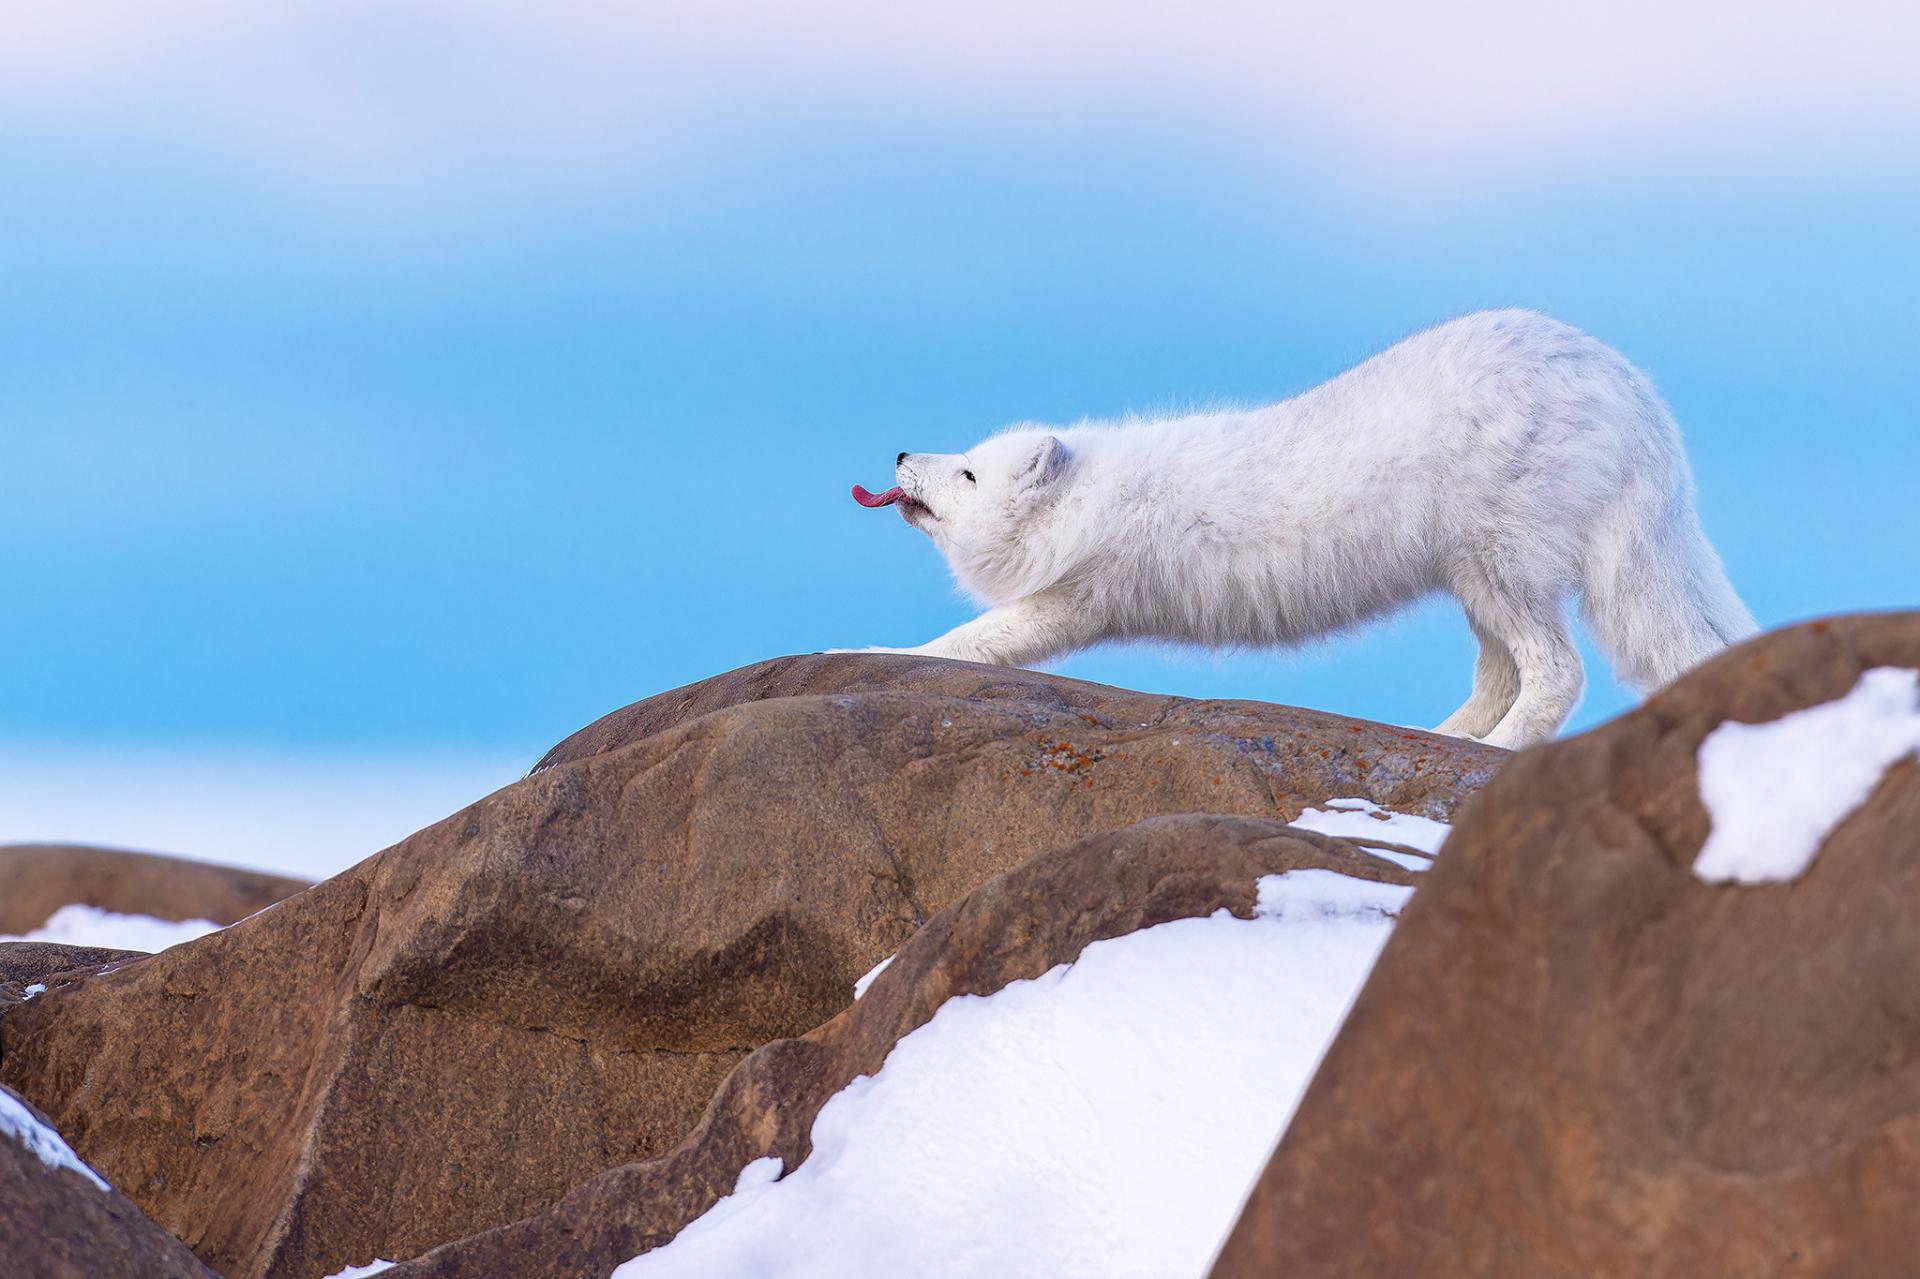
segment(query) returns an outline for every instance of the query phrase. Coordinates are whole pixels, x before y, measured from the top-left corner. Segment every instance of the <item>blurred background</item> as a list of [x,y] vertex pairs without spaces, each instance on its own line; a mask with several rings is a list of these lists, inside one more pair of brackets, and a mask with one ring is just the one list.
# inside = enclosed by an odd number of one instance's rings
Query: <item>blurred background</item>
[[[1622,2],[1566,14],[1532,2],[1413,5],[900,4],[303,2],[113,1],[0,9],[0,838],[102,841],[318,874],[341,868],[520,775],[555,739],[629,700],[768,656],[827,647],[919,643],[971,615],[929,545],[890,514],[857,509],[847,487],[886,485],[897,450],[956,451],[1002,424],[1279,399],[1424,326],[1482,306],[1530,305],[1589,329],[1650,372],[1686,432],[1708,529],[1761,622],[1920,602],[1920,76],[1920,6]],[[1436,723],[1466,695],[1474,649],[1455,606],[1438,601],[1357,635],[1285,655],[1109,648],[1059,663],[1065,673],[1157,691],[1276,700],[1404,724]],[[1592,653],[1582,727],[1632,704]]]

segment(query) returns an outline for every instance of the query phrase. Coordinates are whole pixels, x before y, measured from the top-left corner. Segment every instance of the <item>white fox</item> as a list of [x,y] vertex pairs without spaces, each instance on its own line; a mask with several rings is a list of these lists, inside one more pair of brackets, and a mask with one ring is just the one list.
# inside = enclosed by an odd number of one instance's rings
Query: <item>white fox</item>
[[1020,666],[1112,638],[1166,639],[1215,646],[1285,645],[1349,627],[1440,589],[1458,598],[1481,645],[1470,698],[1436,730],[1516,749],[1553,736],[1579,699],[1584,676],[1562,612],[1565,596],[1578,592],[1593,631],[1625,679],[1650,692],[1755,628],[1694,514],[1691,476],[1673,419],[1646,379],[1615,351],[1567,325],[1529,311],[1474,313],[1417,334],[1312,390],[1265,408],[1057,429],[1018,425],[959,455],[900,453],[895,488],[878,495],[854,488],[866,506],[897,505],[906,521],[932,538],[963,588],[990,606],[983,615],[916,649],[879,649]]

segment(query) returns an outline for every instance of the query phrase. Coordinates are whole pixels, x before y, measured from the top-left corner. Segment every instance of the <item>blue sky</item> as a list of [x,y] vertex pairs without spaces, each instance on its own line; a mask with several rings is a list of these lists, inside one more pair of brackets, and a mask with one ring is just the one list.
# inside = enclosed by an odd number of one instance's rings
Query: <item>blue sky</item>
[[[1686,432],[1709,531],[1762,622],[1920,603],[1914,532],[1920,489],[1920,145],[1891,126],[1868,9],[1788,84],[1792,40],[1724,73],[1708,103],[1577,67],[1471,109],[1388,108],[1323,76],[1278,99],[1220,96],[1175,54],[1154,80],[1150,23],[1059,83],[1045,57],[1004,60],[986,38],[909,77],[854,9],[792,58],[837,61],[789,76],[770,37],[757,75],[727,39],[686,37],[674,97],[634,98],[604,15],[570,6],[571,39],[521,63],[502,31],[476,22],[465,58],[420,58],[436,42],[341,20],[331,45],[260,31],[164,67],[147,29],[52,31],[40,62],[62,69],[0,90],[0,433],[0,578],[12,607],[0,638],[0,748],[537,754],[554,739],[621,703],[759,658],[824,647],[920,642],[970,615],[929,546],[896,519],[854,507],[847,486],[885,482],[896,450],[954,451],[1003,423],[1284,397],[1423,325],[1479,306],[1532,305],[1587,328],[1649,370]],[[1473,652],[1455,608],[1441,604],[1305,652],[1221,657],[1147,649],[1101,650],[1060,664],[1074,675],[1166,691],[1266,698],[1399,722],[1437,722],[1465,693]],[[1594,657],[1581,725],[1631,704]],[[208,32],[243,25],[237,8],[189,6]],[[435,36],[459,27],[457,11],[417,5]]]

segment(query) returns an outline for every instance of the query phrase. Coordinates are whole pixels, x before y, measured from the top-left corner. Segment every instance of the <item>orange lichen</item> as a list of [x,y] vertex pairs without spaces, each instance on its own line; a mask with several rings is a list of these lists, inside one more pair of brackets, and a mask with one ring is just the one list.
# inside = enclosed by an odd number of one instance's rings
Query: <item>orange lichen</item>
[[1069,773],[1079,773],[1107,757],[1097,749],[1090,753],[1083,751],[1067,742],[1049,742],[1042,740],[1040,744],[1043,753],[1041,764],[1057,771]]

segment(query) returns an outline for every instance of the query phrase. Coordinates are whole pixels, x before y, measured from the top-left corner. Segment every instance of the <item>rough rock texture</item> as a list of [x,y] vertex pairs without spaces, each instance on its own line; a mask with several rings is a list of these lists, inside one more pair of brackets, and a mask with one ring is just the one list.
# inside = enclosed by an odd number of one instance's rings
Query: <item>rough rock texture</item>
[[1724,720],[1760,722],[1847,694],[1865,667],[1920,667],[1920,613],[1810,623],[1729,652],[1614,724],[1517,758],[1463,815],[1372,974],[1213,1270],[1216,1279],[1259,1276],[1812,1277],[1863,1279],[1920,1274],[1920,762],[1894,764],[1864,806],[1842,822],[1798,882],[1747,887],[1701,883],[1690,871],[1710,824],[1698,795],[1695,758],[1701,739]]
[[[1264,702],[1189,699],[1131,691],[1029,671],[902,655],[810,655],[765,661],[652,697],[605,716],[554,747],[536,766],[536,772],[613,751],[714,713],[761,703],[842,712],[857,712],[856,728],[884,720],[888,735],[918,754],[936,759],[985,744],[992,755],[984,777],[1004,782],[1029,773],[1061,772],[1084,789],[1109,795],[1136,781],[1149,791],[1169,784],[1225,787],[1215,801],[1185,810],[1144,794],[1134,807],[1145,812],[1208,811],[1262,814],[1344,796],[1363,796],[1386,807],[1445,820],[1459,802],[1482,786],[1508,753],[1467,741]],[[956,791],[955,801],[981,800],[991,827],[1003,788]],[[970,722],[949,722],[953,702],[963,703]],[[1095,820],[1092,830],[1116,826]]]
[[0,942],[0,1005],[24,1002],[24,987],[36,983],[54,987],[92,975],[111,963],[143,957],[143,952],[31,942]]
[[208,919],[227,925],[308,887],[307,881],[160,855],[82,846],[25,844],[0,846],[0,934],[24,934],[38,927],[57,909],[68,904],[84,904],[111,911],[142,914],[170,920]]
[[142,957],[146,952],[34,942],[0,942],[0,983],[30,983],[78,969],[92,971],[111,963]]
[[1199,811],[1285,819],[1332,796],[1362,796],[1399,810],[1446,817],[1506,756],[1472,744],[1275,706],[1153,697],[1040,675],[909,657],[819,656],[766,663],[647,701],[569,739],[540,771],[298,897],[227,930],[51,992],[0,1018],[0,1077],[51,1111],[77,1150],[229,1279],[327,1273],[350,1261],[407,1255],[536,1213],[598,1172],[672,1150],[739,1059],[763,1043],[808,1031],[847,1006],[852,983],[953,900],[1042,851],[1159,814]]
[[1087,944],[1173,919],[1203,916],[1223,908],[1249,916],[1260,876],[1307,868],[1331,869],[1376,882],[1410,883],[1408,872],[1341,841],[1258,820],[1188,816],[1153,819],[1043,855],[978,889],[936,917],[900,951],[859,1002],[808,1035],[772,1042],[744,1060],[723,1085],[697,1127],[670,1156],[605,1172],[538,1217],[446,1246],[390,1272],[394,1279],[602,1279],[626,1259],[666,1242],[733,1188],[740,1170],[752,1160],[774,1154],[795,1168],[810,1151],[809,1131],[821,1106],[856,1077],[877,1072],[898,1039],[930,1020],[948,998],[989,993],[1074,959]]
[[0,1128],[0,1273],[15,1279],[218,1279],[183,1245],[146,1219],[132,1203],[113,1190],[103,1191],[75,1170],[51,1167]]

